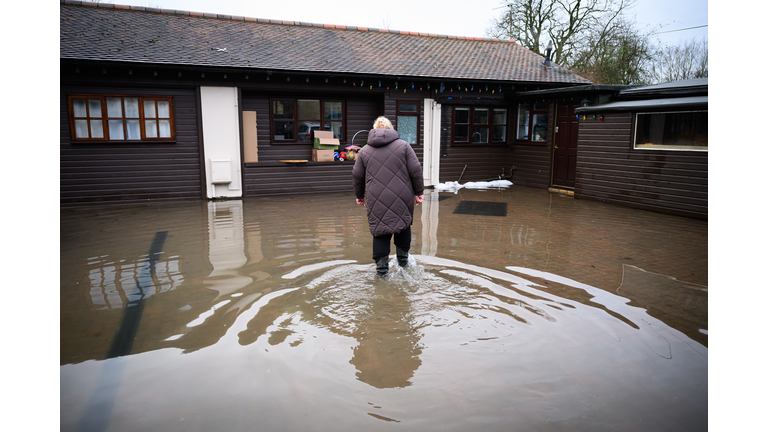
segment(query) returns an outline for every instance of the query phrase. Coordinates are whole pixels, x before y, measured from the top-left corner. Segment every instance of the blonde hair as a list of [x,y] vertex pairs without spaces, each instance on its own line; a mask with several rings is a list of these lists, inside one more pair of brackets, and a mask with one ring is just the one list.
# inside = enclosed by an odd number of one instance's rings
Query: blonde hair
[[391,123],[386,117],[382,116],[379,116],[375,121],[373,125],[374,130],[375,129],[394,129]]

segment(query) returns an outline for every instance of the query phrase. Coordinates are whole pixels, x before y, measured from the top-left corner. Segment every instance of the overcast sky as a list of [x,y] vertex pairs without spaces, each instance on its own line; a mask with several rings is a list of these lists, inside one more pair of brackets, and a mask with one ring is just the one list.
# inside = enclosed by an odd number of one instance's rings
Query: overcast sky
[[[315,0],[261,1],[225,0],[101,0],[108,3],[155,7],[181,10],[315,23],[336,24],[424,32],[450,35],[483,37],[493,18],[503,13],[504,0],[389,0],[385,1],[345,0],[319,1]],[[630,13],[635,15],[639,28],[652,28],[661,24],[663,33],[659,34],[659,39],[665,44],[677,44],[681,39],[708,38],[708,27],[680,31],[676,30],[708,25],[708,6],[706,0],[639,0]]]

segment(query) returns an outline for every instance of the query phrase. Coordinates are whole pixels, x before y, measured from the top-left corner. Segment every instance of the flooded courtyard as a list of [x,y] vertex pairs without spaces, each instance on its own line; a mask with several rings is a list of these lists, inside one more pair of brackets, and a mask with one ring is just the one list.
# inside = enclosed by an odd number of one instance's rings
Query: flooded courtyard
[[696,431],[708,428],[708,290],[707,222],[586,201],[515,185],[508,188],[439,192],[427,189],[424,203],[415,209],[410,264],[401,269],[392,254],[388,278],[376,277],[366,216],[351,193],[60,209],[60,425],[62,431],[253,431],[399,430],[418,431]]

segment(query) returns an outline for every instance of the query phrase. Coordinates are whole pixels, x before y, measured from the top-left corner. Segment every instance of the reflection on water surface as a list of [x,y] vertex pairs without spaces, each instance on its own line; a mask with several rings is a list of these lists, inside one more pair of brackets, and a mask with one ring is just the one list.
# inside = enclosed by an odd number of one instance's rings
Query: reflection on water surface
[[[388,429],[395,426],[418,430],[695,430],[707,426],[707,223],[553,196],[543,191],[515,187],[500,191],[463,191],[459,194],[434,194],[416,209],[410,265],[402,270],[392,261],[388,279],[375,277],[365,210],[355,205],[353,196],[309,196],[236,201],[61,209],[61,430],[319,430]],[[506,202],[509,210],[506,217],[460,215],[451,213],[461,200]],[[129,356],[108,355],[122,328],[136,326]],[[148,256],[157,232],[167,232],[161,252]],[[141,314],[129,313],[131,302],[141,302]]]

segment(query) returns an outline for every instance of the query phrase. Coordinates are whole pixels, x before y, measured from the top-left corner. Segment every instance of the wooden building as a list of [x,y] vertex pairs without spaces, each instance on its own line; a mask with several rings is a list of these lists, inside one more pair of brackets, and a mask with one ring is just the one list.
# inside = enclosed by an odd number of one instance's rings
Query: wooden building
[[60,201],[62,205],[159,200],[230,198],[303,193],[351,192],[352,161],[312,162],[312,130],[332,131],[342,147],[363,144],[375,117],[387,115],[421,160],[427,185],[457,180],[464,171],[462,181],[511,177],[515,183],[549,188],[558,111],[571,112],[580,103],[573,98],[539,97],[529,92],[589,85],[586,80],[556,65],[544,66],[545,59],[512,41],[321,24],[294,22],[65,0],[60,3],[60,101],[61,123],[60,156]]
[[577,198],[595,200],[642,209],[702,219],[708,218],[708,80],[705,78],[623,89],[611,98],[611,102],[574,109],[579,118],[577,167],[575,182],[575,194]]

